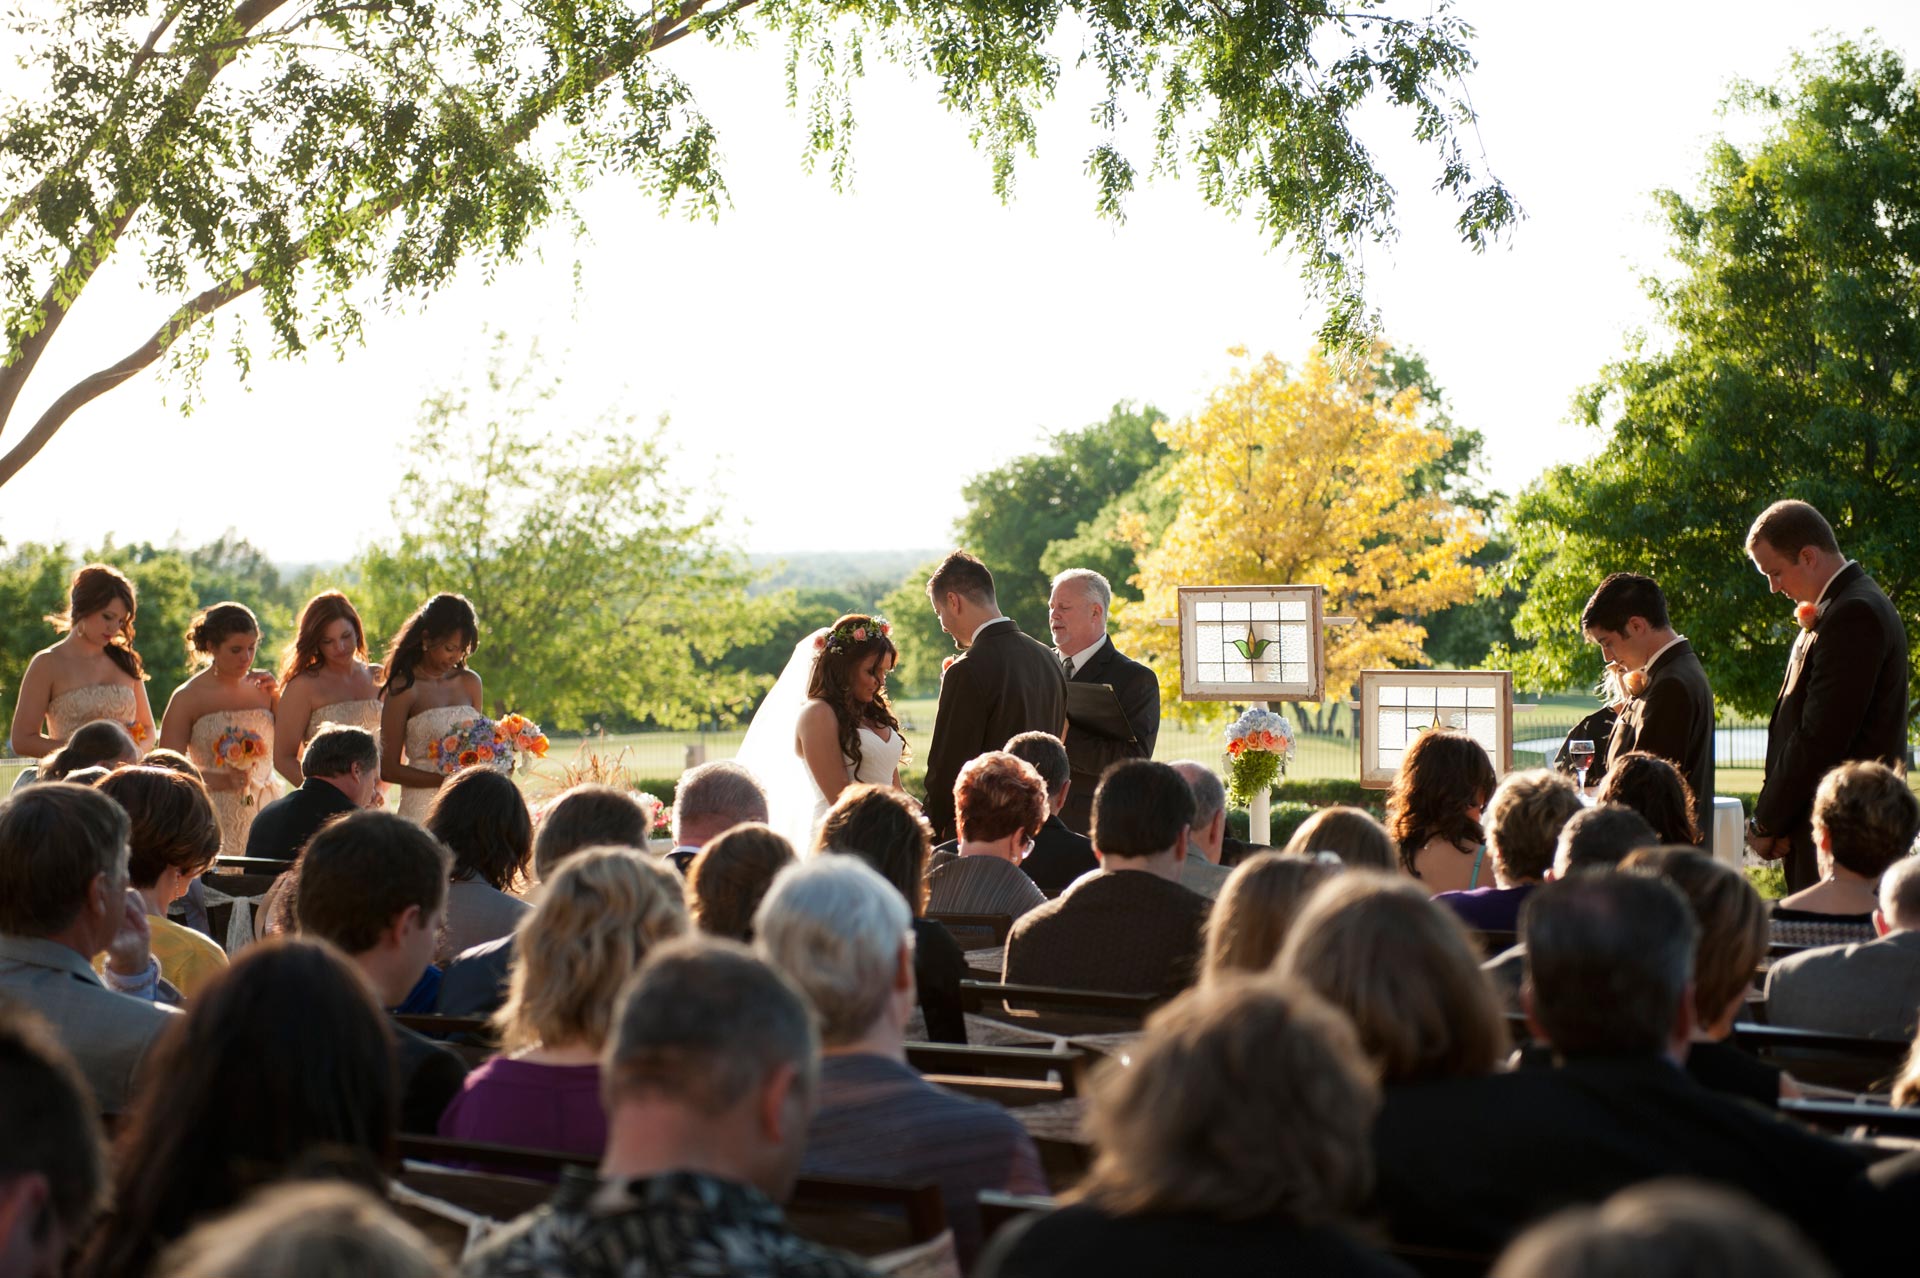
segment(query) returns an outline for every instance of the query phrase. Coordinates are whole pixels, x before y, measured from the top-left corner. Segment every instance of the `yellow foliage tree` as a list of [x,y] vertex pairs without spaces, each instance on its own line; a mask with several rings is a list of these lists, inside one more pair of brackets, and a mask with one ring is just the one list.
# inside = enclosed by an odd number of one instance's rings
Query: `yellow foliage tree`
[[[1238,368],[1197,415],[1155,427],[1176,458],[1160,482],[1180,501],[1172,526],[1151,546],[1140,521],[1120,525],[1139,553],[1141,601],[1116,609],[1121,647],[1158,667],[1168,712],[1192,720],[1202,712],[1178,702],[1178,630],[1158,623],[1177,614],[1177,587],[1234,584],[1317,584],[1324,587],[1327,614],[1357,617],[1357,624],[1325,631],[1328,699],[1348,697],[1361,669],[1425,664],[1426,629],[1417,618],[1475,598],[1482,574],[1468,559],[1486,540],[1475,513],[1409,481],[1449,449],[1448,436],[1421,423],[1418,390],[1388,396],[1368,365],[1343,375],[1317,353],[1297,372],[1270,354]],[[1228,353],[1244,362],[1247,351],[1236,347]]]

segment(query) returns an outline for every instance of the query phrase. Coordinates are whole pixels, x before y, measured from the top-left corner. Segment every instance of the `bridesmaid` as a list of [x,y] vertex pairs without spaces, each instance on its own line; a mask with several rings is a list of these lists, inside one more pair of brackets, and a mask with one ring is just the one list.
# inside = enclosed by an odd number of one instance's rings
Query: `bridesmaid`
[[46,618],[64,638],[33,656],[21,680],[10,732],[10,746],[18,756],[40,759],[61,747],[76,729],[89,721],[108,719],[124,724],[142,751],[152,744],[156,728],[145,688],[146,672],[133,644],[136,597],[132,582],[115,568],[98,563],[82,567],[71,579],[67,611]]
[[[225,855],[243,855],[253,818],[272,795],[272,757],[278,696],[275,678],[269,671],[252,669],[261,634],[254,613],[237,602],[220,602],[201,610],[191,621],[186,638],[190,663],[205,666],[174,691],[161,720],[160,747],[185,752],[201,772],[220,825]],[[257,735],[266,751],[264,759],[239,768],[216,758],[220,741],[231,729]]]
[[378,738],[381,730],[380,673],[366,662],[368,650],[361,618],[344,593],[329,590],[313,597],[302,610],[295,638],[286,650],[280,674],[280,699],[276,716],[274,761],[277,771],[295,788],[305,781],[300,762],[305,746],[324,722],[361,727]]
[[404,622],[389,646],[382,685],[381,778],[402,786],[399,815],[423,824],[435,793],[446,777],[430,763],[430,743],[457,727],[483,716],[481,678],[465,664],[478,642],[477,616],[468,601],[458,594],[441,593],[424,603]]

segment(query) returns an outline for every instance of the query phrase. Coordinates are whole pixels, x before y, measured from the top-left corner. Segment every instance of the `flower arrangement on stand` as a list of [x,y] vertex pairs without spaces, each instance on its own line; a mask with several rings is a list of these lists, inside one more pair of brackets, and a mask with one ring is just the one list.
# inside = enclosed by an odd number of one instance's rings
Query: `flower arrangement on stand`
[[1235,805],[1248,806],[1256,796],[1266,794],[1285,773],[1287,761],[1294,748],[1294,733],[1286,718],[1274,711],[1256,707],[1247,710],[1226,729],[1227,777],[1230,798]]

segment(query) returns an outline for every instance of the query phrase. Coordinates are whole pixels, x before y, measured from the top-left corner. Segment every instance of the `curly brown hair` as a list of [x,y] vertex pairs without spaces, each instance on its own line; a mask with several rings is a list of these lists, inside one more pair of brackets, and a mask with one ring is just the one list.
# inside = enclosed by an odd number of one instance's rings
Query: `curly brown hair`
[[1638,811],[1650,824],[1662,843],[1692,845],[1701,841],[1695,817],[1696,800],[1683,774],[1667,760],[1645,752],[1632,751],[1612,761],[1595,801],[1600,804],[1615,803]]
[[1404,755],[1388,797],[1386,826],[1399,849],[1402,868],[1414,874],[1413,857],[1430,840],[1438,836],[1461,848],[1486,842],[1482,824],[1467,814],[1470,807],[1485,807],[1499,781],[1484,747],[1463,732],[1433,729],[1420,735]]
[[1036,769],[1024,761],[1001,750],[976,756],[962,767],[954,786],[956,824],[963,843],[992,843],[1018,831],[1030,840],[1035,838],[1049,817],[1048,788]]
[[235,634],[260,634],[260,627],[255,614],[243,604],[225,600],[200,609],[191,620],[185,635],[185,645],[189,667],[207,664],[220,644]]
[[68,606],[66,610],[44,617],[61,634],[68,632],[76,621],[103,611],[112,603],[119,602],[128,613],[118,633],[111,638],[105,650],[109,659],[126,674],[142,682],[148,678],[141,658],[134,646],[137,599],[134,585],[126,575],[110,565],[88,564],[77,570],[70,582]]
[[[852,612],[839,618],[829,630],[829,640],[816,656],[809,676],[807,696],[831,705],[837,721],[841,751],[858,768],[863,756],[857,730],[862,726],[885,726],[897,734],[901,728],[881,686],[871,703],[856,702],[851,689],[851,673],[876,653],[886,654],[889,667],[898,662],[898,650],[874,616]],[[839,636],[864,628],[867,638],[859,640]]]

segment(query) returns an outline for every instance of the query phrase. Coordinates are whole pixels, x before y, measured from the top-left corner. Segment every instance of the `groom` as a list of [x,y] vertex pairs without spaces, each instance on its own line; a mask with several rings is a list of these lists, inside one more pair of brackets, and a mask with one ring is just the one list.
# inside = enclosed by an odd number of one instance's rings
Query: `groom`
[[942,678],[927,766],[925,808],[939,842],[955,838],[953,787],[961,767],[978,755],[1003,748],[1012,737],[1032,730],[1065,737],[1065,677],[1050,648],[1027,636],[999,611],[991,572],[977,558],[956,550],[939,565],[927,584],[928,595],[942,628],[963,651],[948,662]]

